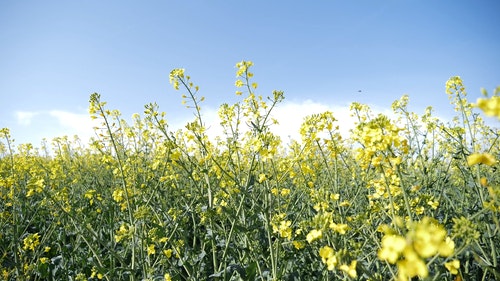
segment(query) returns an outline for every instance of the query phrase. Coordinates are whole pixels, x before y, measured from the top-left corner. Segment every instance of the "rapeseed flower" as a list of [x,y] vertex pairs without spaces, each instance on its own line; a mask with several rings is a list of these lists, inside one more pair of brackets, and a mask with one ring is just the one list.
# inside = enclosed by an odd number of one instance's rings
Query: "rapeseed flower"
[[166,249],[168,250],[163,250],[163,254],[168,258],[171,258],[173,250],[171,249]]
[[170,84],[172,84],[175,90],[179,90],[179,86],[180,86],[179,80],[184,78],[184,69],[175,69],[170,72],[169,79]]
[[245,85],[243,81],[241,80],[236,80],[235,85],[235,86],[239,88],[244,86]]
[[37,233],[33,233],[35,234],[30,234],[25,238],[23,240],[23,249],[26,250],[30,250],[34,251],[36,247],[40,244],[40,235]]
[[500,96],[494,96],[492,97],[487,99],[483,98],[479,98],[477,101],[476,106],[480,108],[487,116],[498,117],[496,118],[500,119]]
[[306,245],[305,242],[301,241],[293,241],[292,243],[294,247],[298,250],[303,249],[305,246]]
[[446,230],[440,225],[435,222],[430,218],[426,217],[420,222],[416,224],[414,231],[410,233],[409,237],[412,239],[415,250],[422,258],[427,258],[439,254],[445,257],[449,256],[453,254],[454,248],[454,243],[450,238],[446,236],[447,234]]
[[284,197],[289,195],[291,191],[291,190],[287,188],[283,188],[280,192],[280,195]]
[[472,166],[478,164],[485,164],[491,166],[495,164],[496,162],[496,160],[494,156],[488,153],[473,153],[467,157],[467,162],[469,166]]
[[460,261],[455,259],[455,260],[450,261],[445,263],[445,266],[449,272],[453,275],[457,275],[460,267]]
[[312,229],[306,236],[306,241],[307,239],[308,243],[311,243],[316,240],[321,238],[322,236],[322,230]]
[[378,251],[378,255],[379,259],[388,261],[389,263],[394,264],[398,259],[406,246],[406,239],[398,235],[385,235],[382,239],[382,248]]
[[281,238],[291,239],[292,233],[292,229],[290,228],[291,222],[292,221],[289,220],[285,221],[281,221],[279,226],[278,228],[278,232]]
[[260,183],[264,182],[267,178],[266,174],[262,173],[258,175],[260,176],[259,177],[258,182]]
[[356,260],[352,260],[349,266],[345,264],[342,265],[338,268],[348,274],[350,277],[354,278],[358,277],[357,276],[356,268],[357,262]]
[[332,248],[328,246],[324,246],[320,248],[319,253],[320,257],[322,258],[322,262],[326,265],[327,265],[328,270],[334,270],[336,265],[337,265],[337,258],[333,249],[334,248]]
[[130,238],[133,234],[134,230],[134,227],[129,225],[125,223],[124,223],[120,226],[119,230],[116,231],[115,238],[115,242],[118,243],[125,239],[126,239]]
[[340,234],[345,234],[348,229],[348,225],[346,224],[337,224],[332,222],[331,224],[330,222],[330,228],[335,231],[339,233]]
[[398,280],[407,280],[417,276],[424,278],[429,274],[425,259],[438,255],[445,257],[451,256],[454,252],[455,245],[452,239],[447,236],[447,231],[439,224],[431,218],[425,217],[420,222],[409,222],[409,230],[405,237],[394,234],[386,234],[382,239],[382,246],[378,253],[379,259],[384,260],[392,264],[397,264],[398,272]]
[[417,276],[424,278],[428,276],[428,269],[425,263],[411,247],[407,247],[404,251],[404,259],[397,262],[398,270],[398,280],[405,281]]
[[155,246],[154,244],[150,244],[147,248],[147,255],[154,255],[156,253]]

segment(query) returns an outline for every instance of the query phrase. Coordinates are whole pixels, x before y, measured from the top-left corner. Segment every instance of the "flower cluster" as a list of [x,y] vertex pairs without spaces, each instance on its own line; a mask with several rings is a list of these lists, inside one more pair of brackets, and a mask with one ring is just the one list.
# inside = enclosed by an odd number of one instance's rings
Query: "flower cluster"
[[401,236],[390,231],[383,236],[381,243],[381,247],[378,253],[379,259],[386,261],[391,264],[397,264],[398,270],[398,280],[406,280],[418,276],[423,278],[427,277],[429,273],[425,259],[438,255],[444,257],[449,257],[454,253],[455,245],[453,241],[447,234],[446,230],[434,220],[426,216],[422,221],[409,223],[406,236]]

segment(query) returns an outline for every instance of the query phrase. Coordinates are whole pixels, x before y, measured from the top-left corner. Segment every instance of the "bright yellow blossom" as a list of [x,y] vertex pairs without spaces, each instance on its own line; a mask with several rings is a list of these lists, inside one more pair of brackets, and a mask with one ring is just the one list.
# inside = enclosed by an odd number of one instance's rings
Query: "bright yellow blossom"
[[378,251],[378,255],[379,259],[388,261],[389,263],[393,264],[396,262],[406,246],[406,238],[396,235],[385,235],[382,239],[382,248]]
[[457,275],[460,267],[460,261],[455,259],[455,260],[450,261],[445,263],[445,266],[450,273],[454,275]]
[[23,240],[23,249],[26,250],[30,250],[34,251],[36,247],[40,244],[40,235],[37,233],[33,233],[35,234],[30,234],[25,238]]
[[318,230],[314,229],[307,234],[306,239],[309,242],[307,243],[311,243],[316,240],[321,238],[322,236],[322,230]]
[[407,247],[404,252],[405,259],[398,261],[397,265],[398,267],[398,280],[405,281],[417,276],[424,278],[428,276],[428,269],[425,262],[421,259],[415,251],[409,247]]
[[262,173],[258,175],[260,176],[259,177],[258,182],[261,183],[267,179],[266,175]]
[[287,188],[283,188],[280,192],[280,195],[284,197],[290,194],[291,190]]
[[292,243],[294,247],[298,250],[299,250],[305,247],[306,244],[302,241],[293,241]]
[[356,278],[357,276],[356,268],[357,262],[356,260],[353,260],[349,266],[345,264],[342,265],[338,268],[348,274],[351,278]]
[[451,239],[446,237],[447,233],[445,229],[440,225],[436,223],[431,219],[426,217],[420,222],[416,226],[414,232],[411,233],[410,237],[412,238],[414,247],[416,252],[423,258],[428,258],[438,253],[442,256],[448,256],[452,254],[454,250],[454,244]]
[[168,250],[163,250],[164,255],[168,258],[171,258],[173,250],[171,249],[166,249]]
[[241,80],[236,80],[235,85],[235,86],[239,88],[244,86],[244,82]]
[[348,229],[348,225],[346,224],[337,224],[332,222],[330,225],[330,228],[335,231],[339,233],[340,234],[345,234]]
[[324,246],[320,248],[319,253],[319,254],[322,259],[323,263],[327,265],[328,270],[334,270],[336,265],[337,265],[337,259],[334,252],[333,248],[332,248],[328,246]]
[[150,255],[154,255],[156,253],[155,246],[154,244],[150,244],[147,248],[147,254]]
[[292,221],[289,220],[285,221],[281,221],[279,226],[278,228],[278,232],[281,238],[291,239],[292,233],[292,229],[290,228],[291,222]]
[[478,107],[488,116],[496,117],[500,120],[500,96],[494,96],[488,99],[482,98],[478,98],[476,105]]
[[496,162],[496,160],[494,156],[488,153],[473,153],[467,157],[467,162],[469,166],[472,166],[476,164],[485,164],[491,166],[495,164]]

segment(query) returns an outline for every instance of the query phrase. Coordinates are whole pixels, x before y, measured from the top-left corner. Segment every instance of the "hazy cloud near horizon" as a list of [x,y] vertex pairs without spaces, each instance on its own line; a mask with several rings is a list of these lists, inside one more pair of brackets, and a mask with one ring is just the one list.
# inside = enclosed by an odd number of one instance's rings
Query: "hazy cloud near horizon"
[[[87,144],[91,138],[95,136],[94,127],[98,127],[102,124],[100,120],[92,120],[88,113],[59,110],[52,110],[48,111],[16,111],[16,119],[19,125],[22,125],[23,131],[11,132],[17,144],[31,142],[34,146],[38,146],[44,137],[48,142],[57,137],[67,136],[69,137],[78,136],[82,144]],[[305,117],[314,114],[331,111],[336,119],[338,124],[340,133],[346,138],[349,134],[349,130],[354,128],[354,120],[349,109],[349,105],[338,106],[334,106],[317,102],[311,100],[299,101],[285,101],[273,109],[271,116],[277,120],[278,124],[271,127],[272,131],[281,138],[284,143],[292,139],[296,140],[300,140],[300,127]],[[202,110],[202,115],[207,127],[207,133],[212,138],[223,135],[223,130],[219,123],[218,108],[203,107]],[[194,120],[195,117],[170,120],[167,113],[167,121],[169,124],[169,129],[173,131],[184,129],[187,122]],[[370,106],[374,114],[383,113],[390,116],[391,110]],[[32,135],[33,128],[44,126],[44,124],[52,124],[46,128],[42,134]],[[123,115],[122,117],[127,123],[131,124],[131,116]],[[242,123],[241,130],[247,130],[246,125]]]

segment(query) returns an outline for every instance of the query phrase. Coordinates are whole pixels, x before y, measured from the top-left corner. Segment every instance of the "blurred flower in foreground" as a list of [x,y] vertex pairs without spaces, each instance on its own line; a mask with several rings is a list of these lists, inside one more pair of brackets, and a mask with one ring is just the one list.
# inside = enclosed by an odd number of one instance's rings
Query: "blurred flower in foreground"
[[490,98],[479,98],[477,101],[476,106],[480,108],[487,116],[498,117],[496,118],[500,119],[500,96],[494,96]]
[[467,157],[467,162],[469,166],[472,166],[476,164],[485,164],[491,166],[495,164],[496,162],[495,157],[492,155],[488,153],[473,153]]

